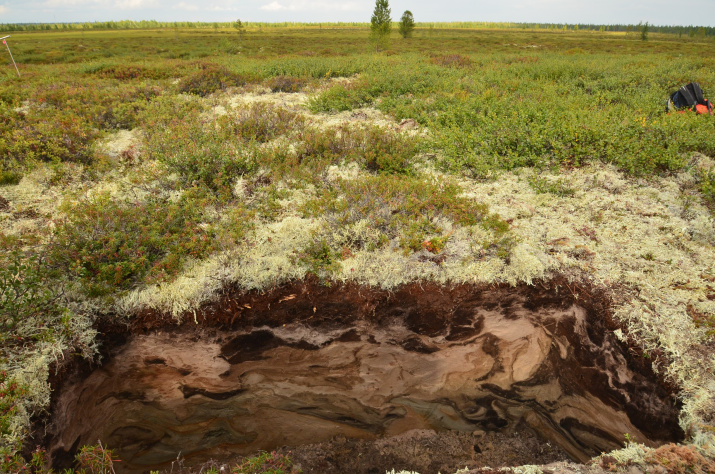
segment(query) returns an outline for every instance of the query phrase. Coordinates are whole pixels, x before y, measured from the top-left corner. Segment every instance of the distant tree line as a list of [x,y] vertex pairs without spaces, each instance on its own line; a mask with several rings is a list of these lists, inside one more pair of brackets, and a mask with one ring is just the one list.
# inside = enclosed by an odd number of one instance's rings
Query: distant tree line
[[[636,33],[640,34],[643,24],[602,24],[546,23],[489,22],[471,22],[419,22],[415,25],[420,28],[471,29],[491,28],[500,29],[540,29],[553,30],[617,32]],[[715,36],[715,27],[701,26],[685,26],[663,25],[659,26],[648,23],[648,32],[674,34],[691,37],[702,36]]]
[[[231,29],[235,27],[235,21],[220,22],[161,22],[153,20],[134,21],[130,20],[120,21],[60,23],[10,23],[0,24],[0,32],[27,31],[88,30],[156,29],[163,28],[215,29],[222,28],[227,28]],[[595,24],[488,22],[418,22],[413,25],[418,28],[463,29],[501,28],[518,29],[536,29],[578,31],[622,32],[640,34],[642,30],[642,24],[615,24],[607,25]],[[280,22],[276,23],[262,22],[242,22],[243,26],[249,28],[269,28],[284,27],[293,28],[297,27],[334,28],[356,27],[363,28],[371,27],[371,23],[359,22],[316,22],[312,23],[294,22]],[[715,27],[705,26],[660,26],[648,24],[648,32],[674,34],[679,36],[696,37],[715,36]]]
[[[123,20],[121,21],[90,22],[48,23],[0,23],[0,31],[42,31],[65,30],[114,30],[147,29],[177,28],[200,29],[235,28],[237,21],[221,22],[193,22],[189,21],[171,22],[163,22],[152,20],[135,21],[131,20]],[[315,22],[311,23],[293,22],[279,22],[275,23],[263,22],[247,22],[242,22],[243,27],[259,28],[266,27],[285,27],[289,28],[302,27],[313,27],[317,28],[324,27],[365,27],[370,25],[364,22]]]

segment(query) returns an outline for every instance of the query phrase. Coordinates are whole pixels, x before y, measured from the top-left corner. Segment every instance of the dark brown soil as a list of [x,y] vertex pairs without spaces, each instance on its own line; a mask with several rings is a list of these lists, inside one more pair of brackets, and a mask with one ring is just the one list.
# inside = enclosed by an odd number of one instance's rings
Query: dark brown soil
[[474,468],[485,466],[513,467],[531,464],[542,465],[569,459],[568,455],[558,447],[542,439],[525,427],[518,427],[511,433],[491,432],[466,433],[449,431],[437,432],[430,430],[412,430],[397,436],[371,441],[338,438],[329,442],[296,447],[279,449],[276,453],[288,455],[304,473],[348,472],[358,474],[382,474],[393,469],[397,472],[402,470],[415,471],[422,474],[452,473],[465,467]]
[[[674,388],[664,383],[653,372],[648,361],[638,355],[638,347],[625,347],[611,334],[618,326],[611,316],[612,294],[607,290],[559,278],[530,285],[441,286],[433,283],[415,283],[390,291],[353,284],[326,284],[313,278],[279,286],[264,292],[226,289],[217,301],[207,304],[195,314],[187,314],[180,325],[170,316],[149,310],[125,321],[108,315],[96,321],[102,348],[102,364],[111,363],[127,343],[140,336],[164,333],[197,341],[213,340],[221,344],[220,357],[234,368],[220,376],[227,379],[247,363],[268,359],[276,351],[317,352],[330,344],[362,342],[393,345],[414,356],[438,354],[443,348],[476,344],[485,355],[497,361],[481,385],[489,394],[473,401],[474,410],[488,414],[478,419],[473,431],[439,431],[409,428],[395,437],[389,432],[375,439],[356,439],[340,436],[318,443],[275,448],[290,455],[305,472],[383,472],[390,469],[429,472],[452,472],[459,468],[516,466],[526,464],[546,464],[573,458],[575,446],[587,439],[599,440],[592,446],[581,446],[586,456],[597,454],[605,446],[618,446],[623,440],[596,427],[588,420],[561,417],[554,429],[571,440],[571,455],[533,430],[544,424],[526,416],[529,425],[518,422],[520,415],[510,421],[491,409],[493,404],[518,402],[533,387],[556,382],[564,397],[577,397],[587,394],[614,410],[625,412],[630,423],[660,442],[683,440],[683,434],[677,423],[678,409]],[[585,341],[574,337],[574,320],[546,318],[537,323],[568,347],[568,358],[554,346],[540,369],[528,380],[509,390],[488,383],[488,379],[505,370],[498,361],[505,357],[502,340],[485,330],[484,314],[500,313],[503,320],[517,322],[525,310],[544,315],[567,311],[574,307],[582,308],[585,315]],[[98,366],[69,358],[71,362],[58,368],[51,378],[54,394],[50,413],[54,413],[65,387],[80,385]],[[246,387],[205,387],[181,383],[182,399],[220,402],[243,396]],[[278,334],[285,326],[326,334],[338,334],[322,342],[306,338],[291,341]],[[36,438],[43,446],[51,446],[63,427],[44,428],[53,419],[35,421]],[[56,469],[69,466],[80,444],[79,439],[52,453]],[[408,331],[394,340],[367,338],[371,327],[383,331],[398,325]],[[143,360],[144,370],[170,365],[162,354],[148,354]],[[626,381],[611,375],[616,360],[621,360],[634,375]],[[378,436],[382,428],[347,418],[347,423]],[[597,348],[622,346],[617,356],[600,353]],[[107,396],[137,400],[144,396],[123,392]],[[540,415],[556,410],[555,405],[533,406]],[[191,371],[177,368],[177,377],[190,377]],[[334,419],[323,411],[314,411],[323,419]],[[472,415],[461,414],[471,424]]]

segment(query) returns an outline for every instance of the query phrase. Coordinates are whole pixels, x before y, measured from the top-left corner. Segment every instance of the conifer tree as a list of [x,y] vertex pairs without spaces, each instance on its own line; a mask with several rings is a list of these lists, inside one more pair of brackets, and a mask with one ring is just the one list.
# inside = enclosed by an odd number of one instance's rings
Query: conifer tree
[[240,39],[243,39],[243,36],[245,32],[245,26],[242,21],[239,19],[232,24],[237,31]]
[[403,14],[400,21],[399,26],[399,31],[403,38],[407,38],[411,37],[415,26],[414,18],[412,12],[407,9]]
[[390,10],[388,0],[376,0],[375,8],[371,20],[371,33],[370,37],[376,48],[376,52],[388,47],[392,25],[392,20],[390,16],[391,10]]
[[642,41],[647,41],[648,39],[649,28],[649,24],[647,21],[645,24],[639,23],[639,27]]

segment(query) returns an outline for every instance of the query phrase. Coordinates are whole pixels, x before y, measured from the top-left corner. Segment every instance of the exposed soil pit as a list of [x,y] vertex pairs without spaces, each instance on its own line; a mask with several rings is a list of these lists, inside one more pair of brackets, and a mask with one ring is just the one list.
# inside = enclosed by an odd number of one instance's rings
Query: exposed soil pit
[[[281,287],[266,293],[228,294],[195,316],[179,327],[156,313],[140,315],[129,329],[108,329],[104,337],[110,354],[102,367],[67,378],[55,395],[45,442],[57,468],[66,466],[79,446],[101,442],[117,451],[123,472],[139,472],[168,467],[180,452],[187,465],[290,446],[349,440],[378,442],[392,436],[448,430],[465,439],[477,464],[515,465],[506,460],[477,457],[481,437],[519,435],[536,439],[533,460],[546,462],[566,457],[582,462],[595,455],[621,447],[626,433],[651,446],[682,440],[675,397],[656,377],[645,360],[631,353],[613,336],[607,297],[572,293],[564,282],[514,287],[410,285],[392,293],[353,285],[323,286],[310,280]],[[378,472],[407,465],[384,465],[390,459],[372,455],[374,467],[363,459],[353,472]],[[537,458],[547,445],[554,448],[547,458]]]

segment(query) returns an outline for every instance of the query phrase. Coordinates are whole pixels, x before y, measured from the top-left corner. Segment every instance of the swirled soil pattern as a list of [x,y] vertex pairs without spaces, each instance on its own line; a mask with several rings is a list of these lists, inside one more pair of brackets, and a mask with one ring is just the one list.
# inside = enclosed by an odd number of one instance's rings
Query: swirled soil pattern
[[[102,366],[92,371],[76,371],[59,388],[53,402],[46,443],[58,468],[68,464],[78,447],[99,440],[116,451],[122,462],[116,467],[125,473],[167,468],[180,452],[188,465],[288,446],[298,446],[340,439],[369,441],[426,430],[473,434],[528,432],[569,459],[582,462],[593,456],[622,446],[624,433],[653,446],[682,439],[674,394],[658,380],[647,364],[614,336],[606,297],[556,280],[531,286],[444,287],[433,284],[412,284],[391,292],[354,285],[326,285],[311,280],[280,286],[266,293],[227,291],[222,298],[178,325],[163,315],[148,312],[139,316],[127,327],[103,327],[107,355]],[[374,468],[383,471],[392,467],[376,457]]]

